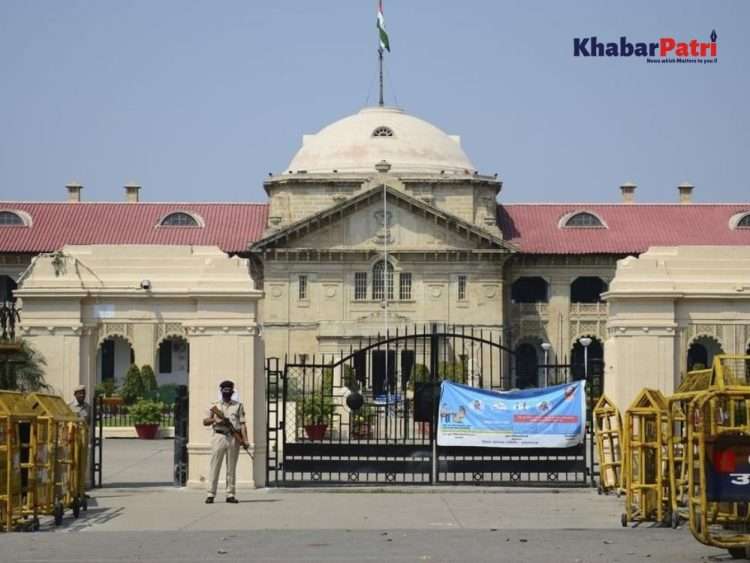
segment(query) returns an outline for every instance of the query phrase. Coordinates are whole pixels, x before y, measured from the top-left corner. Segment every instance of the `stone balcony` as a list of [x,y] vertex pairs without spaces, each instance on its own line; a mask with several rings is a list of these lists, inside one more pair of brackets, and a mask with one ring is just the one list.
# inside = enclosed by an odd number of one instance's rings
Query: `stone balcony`
[[512,303],[510,306],[511,315],[513,319],[531,318],[538,319],[548,319],[548,313],[549,303],[539,302],[537,303]]
[[608,303],[604,302],[600,302],[596,303],[570,303],[569,313],[570,319],[587,318],[591,319],[606,318],[608,314]]

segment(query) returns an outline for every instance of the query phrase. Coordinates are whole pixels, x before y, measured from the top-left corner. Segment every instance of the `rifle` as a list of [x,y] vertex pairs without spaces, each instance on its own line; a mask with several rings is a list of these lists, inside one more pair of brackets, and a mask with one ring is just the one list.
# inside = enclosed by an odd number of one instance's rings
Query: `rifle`
[[226,426],[229,429],[230,433],[239,443],[243,445],[243,449],[247,452],[251,459],[254,459],[254,455],[250,450],[248,445],[244,445],[243,437],[241,431],[235,428],[231,422],[216,405],[211,407],[210,412],[219,418],[222,424]]

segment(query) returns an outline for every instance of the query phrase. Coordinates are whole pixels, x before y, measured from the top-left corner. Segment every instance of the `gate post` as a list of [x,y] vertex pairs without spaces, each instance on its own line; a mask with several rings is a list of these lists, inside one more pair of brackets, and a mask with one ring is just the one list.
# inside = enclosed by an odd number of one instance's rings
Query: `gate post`
[[430,364],[431,384],[432,390],[431,394],[432,398],[432,419],[430,425],[430,437],[432,445],[432,465],[431,480],[432,484],[436,484],[438,480],[438,463],[437,440],[437,430],[436,425],[439,406],[439,393],[438,370],[439,348],[439,341],[437,323],[431,323],[430,351]]
[[188,453],[187,449],[188,439],[188,406],[189,408],[188,388],[184,385],[179,385],[176,390],[177,392],[173,408],[174,410],[174,482],[175,486],[182,487],[187,483],[188,467]]

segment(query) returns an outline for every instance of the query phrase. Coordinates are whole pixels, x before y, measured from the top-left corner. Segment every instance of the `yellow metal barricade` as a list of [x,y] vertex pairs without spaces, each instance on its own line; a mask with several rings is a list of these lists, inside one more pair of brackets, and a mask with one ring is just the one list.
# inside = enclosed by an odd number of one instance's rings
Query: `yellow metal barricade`
[[689,403],[699,394],[710,388],[714,380],[712,369],[689,371],[675,393],[667,398],[670,420],[668,442],[668,448],[670,496],[670,516],[672,527],[677,528],[681,520],[688,520],[687,488],[688,484],[688,466],[685,458],[687,454],[687,412]]
[[89,462],[89,442],[90,438],[89,429],[89,425],[78,417],[78,421],[69,423],[70,430],[73,434],[72,438],[73,448],[73,472],[71,486],[71,497],[68,501],[68,505],[73,507],[73,500],[77,497],[79,509],[88,510],[88,505],[86,491],[90,471]]
[[38,481],[44,485],[37,488],[36,510],[41,514],[54,515],[55,525],[61,525],[65,508],[71,508],[74,517],[78,517],[81,505],[76,486],[78,469],[75,464],[75,454],[78,417],[59,396],[40,393],[33,393],[28,396],[29,407],[36,413],[37,440],[36,473]]
[[747,384],[750,377],[750,356],[719,356],[714,359],[712,388],[699,394],[689,404],[687,412],[688,431],[687,444],[688,505],[690,529],[696,539],[704,544],[727,549],[733,557],[744,557],[750,541],[750,388]]
[[[36,453],[35,414],[30,408],[21,393],[0,390],[0,530],[10,531],[20,526],[28,526],[35,530],[39,528],[39,520],[34,509],[36,492],[33,462]],[[27,509],[29,505],[32,509],[29,513]]]
[[606,395],[602,395],[593,410],[596,449],[600,470],[600,482],[598,488],[599,495],[613,490],[619,495],[621,486],[622,461],[621,438],[622,422],[620,412],[614,404]]
[[666,400],[660,391],[651,389],[643,389],[625,413],[623,432],[623,488],[625,492],[625,510],[621,518],[622,525],[626,526],[628,522],[638,522],[649,521],[664,522],[668,514],[669,488],[667,441],[669,430],[668,406]]

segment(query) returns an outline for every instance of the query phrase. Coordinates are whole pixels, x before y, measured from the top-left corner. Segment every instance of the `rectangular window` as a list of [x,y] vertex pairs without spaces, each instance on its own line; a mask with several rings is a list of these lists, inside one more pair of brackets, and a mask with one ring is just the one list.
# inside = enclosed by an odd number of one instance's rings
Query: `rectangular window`
[[399,278],[400,283],[399,286],[399,296],[400,300],[411,300],[412,286],[412,274],[408,273],[402,272]]
[[355,279],[354,300],[366,300],[367,296],[367,272],[355,272]]
[[101,379],[102,381],[114,380],[115,376],[114,374],[115,368],[115,341],[111,339],[106,339],[101,346]]
[[466,296],[467,276],[465,275],[458,275],[458,301],[466,301]]
[[172,373],[172,340],[164,340],[159,345],[159,373],[167,374]]
[[300,275],[298,279],[299,300],[306,300],[308,297],[308,279],[307,275]]

